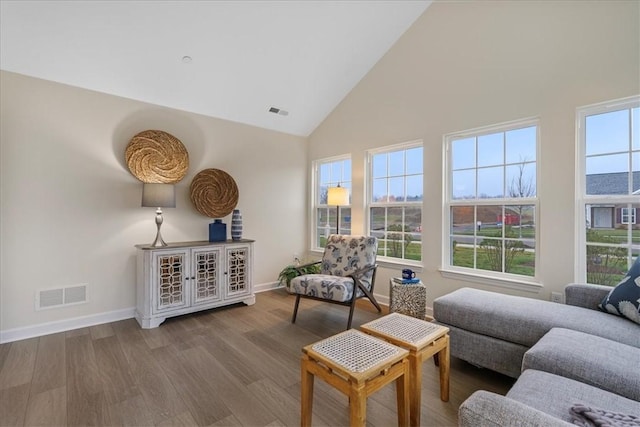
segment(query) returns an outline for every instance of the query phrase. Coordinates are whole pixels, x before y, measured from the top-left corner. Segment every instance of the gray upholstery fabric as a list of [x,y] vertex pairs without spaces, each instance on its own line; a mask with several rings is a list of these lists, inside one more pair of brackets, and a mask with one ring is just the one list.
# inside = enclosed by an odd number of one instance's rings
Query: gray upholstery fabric
[[529,369],[524,372],[505,397],[515,400],[533,408],[571,423],[570,408],[576,404],[580,404],[604,409],[610,411],[628,414],[640,414],[640,403],[577,381],[537,370]]
[[546,426],[551,427],[567,427],[573,425],[568,423],[543,412],[516,401],[497,394],[486,391],[478,391],[473,394],[459,407],[458,416],[458,425],[462,427],[503,427],[507,426],[534,427]]
[[636,347],[640,347],[640,326],[627,319],[594,310],[590,310],[579,307],[479,290],[468,288],[463,288],[435,299],[433,304],[434,318],[440,323],[480,334],[531,347],[545,334],[554,327],[562,327],[604,337],[614,337],[617,341]]
[[524,354],[522,370],[535,369],[574,379],[623,396],[640,402],[640,348],[629,346],[613,341],[585,333],[559,328],[554,328]]
[[516,379],[520,375],[522,359],[528,347],[483,335],[476,334],[453,326],[447,325],[450,330],[449,334],[450,338],[450,349],[451,355],[475,365],[490,369]]
[[565,304],[596,310],[598,305],[603,299],[612,289],[612,287],[600,285],[580,284],[575,283],[565,286]]

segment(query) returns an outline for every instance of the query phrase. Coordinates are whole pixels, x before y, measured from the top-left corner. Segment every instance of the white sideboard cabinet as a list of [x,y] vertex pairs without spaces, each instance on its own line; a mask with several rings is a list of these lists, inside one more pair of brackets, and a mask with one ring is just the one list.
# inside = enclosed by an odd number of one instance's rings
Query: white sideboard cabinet
[[171,243],[163,247],[154,247],[146,245],[137,245],[137,260],[136,319],[142,328],[154,328],[159,326],[166,318],[225,305],[241,302],[252,306],[255,302],[252,279],[253,259],[253,240],[242,239],[219,242],[189,242]]

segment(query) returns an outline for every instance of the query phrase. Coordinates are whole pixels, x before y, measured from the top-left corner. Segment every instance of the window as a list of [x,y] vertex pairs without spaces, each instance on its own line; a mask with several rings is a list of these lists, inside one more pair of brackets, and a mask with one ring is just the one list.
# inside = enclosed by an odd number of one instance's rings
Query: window
[[621,208],[621,224],[636,224],[636,209],[634,208]]
[[530,282],[536,276],[537,206],[537,170],[538,120],[526,120],[462,132],[445,136],[446,152],[445,234],[444,263],[446,270],[475,274],[503,279],[509,279]]
[[625,99],[581,108],[577,112],[578,135],[577,140],[578,169],[576,186],[579,205],[577,239],[576,280],[597,284],[613,286],[619,282],[640,252],[640,227],[635,219],[640,202],[640,96]]
[[[322,250],[325,246],[327,237],[332,233],[336,233],[337,221],[337,207],[327,205],[328,188],[339,186],[349,189],[349,203],[351,200],[351,160],[349,156],[335,158],[315,161],[313,165],[314,177],[314,197],[313,195],[315,217],[314,222],[313,242],[312,249]],[[351,234],[351,207],[350,206],[340,206],[340,234]]]
[[367,198],[368,210],[369,234],[379,239],[378,256],[389,261],[405,260],[405,264],[421,265],[422,253],[422,213],[423,191],[423,152],[422,141],[418,141],[368,152],[369,193]]

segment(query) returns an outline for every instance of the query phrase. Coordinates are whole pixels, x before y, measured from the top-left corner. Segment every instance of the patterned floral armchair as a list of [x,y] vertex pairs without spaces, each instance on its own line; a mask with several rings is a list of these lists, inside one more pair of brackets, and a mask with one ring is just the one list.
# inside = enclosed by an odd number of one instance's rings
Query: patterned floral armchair
[[296,277],[291,280],[287,289],[292,294],[297,295],[292,319],[292,323],[295,323],[301,297],[350,306],[347,329],[351,328],[356,299],[367,297],[380,313],[381,309],[373,294],[377,265],[375,264],[378,244],[377,238],[365,236],[348,236],[332,234],[327,241],[322,260],[317,262],[321,264],[320,274],[307,274]]

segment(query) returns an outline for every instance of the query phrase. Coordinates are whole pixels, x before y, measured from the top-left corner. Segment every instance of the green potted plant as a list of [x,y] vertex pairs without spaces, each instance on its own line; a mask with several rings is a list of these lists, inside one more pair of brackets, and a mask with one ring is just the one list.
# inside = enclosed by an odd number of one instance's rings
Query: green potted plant
[[301,265],[298,266],[294,265],[289,265],[282,269],[278,277],[280,285],[283,286],[288,287],[292,279],[300,275],[309,274],[316,274],[320,272],[320,261]]

